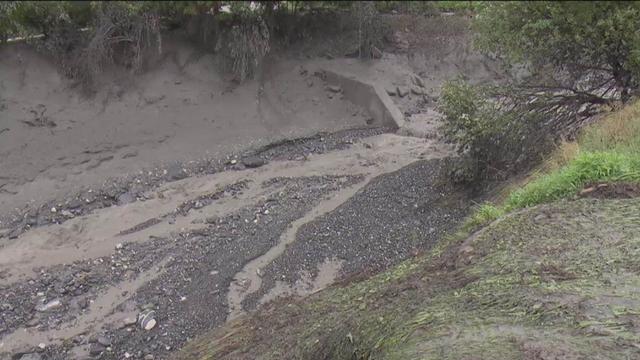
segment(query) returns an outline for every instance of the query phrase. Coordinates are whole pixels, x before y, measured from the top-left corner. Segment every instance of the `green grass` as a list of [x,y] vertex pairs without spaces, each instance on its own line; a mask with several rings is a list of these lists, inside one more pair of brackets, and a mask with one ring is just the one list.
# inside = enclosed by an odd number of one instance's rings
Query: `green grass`
[[620,153],[612,151],[604,152],[582,152],[564,168],[541,177],[530,183],[523,188],[511,193],[504,205],[504,210],[508,212],[517,209],[572,197],[586,185],[590,183],[601,182],[616,182],[620,181],[631,182],[640,182],[640,157],[632,154]]
[[489,223],[495,220],[504,214],[504,210],[490,203],[484,203],[478,207],[468,219],[464,222],[462,229],[465,231],[469,231],[476,228]]
[[[523,187],[510,193],[501,206],[488,203],[479,207],[464,225],[466,229],[478,228],[491,222],[507,213],[519,209],[559,200],[573,198],[588,184],[603,182],[640,182],[640,102],[636,102],[618,111],[614,112],[597,122],[583,129],[576,143],[563,145],[554,156],[563,159],[550,159],[550,162],[565,164],[540,175]],[[566,159],[566,153],[572,154],[570,159]]]

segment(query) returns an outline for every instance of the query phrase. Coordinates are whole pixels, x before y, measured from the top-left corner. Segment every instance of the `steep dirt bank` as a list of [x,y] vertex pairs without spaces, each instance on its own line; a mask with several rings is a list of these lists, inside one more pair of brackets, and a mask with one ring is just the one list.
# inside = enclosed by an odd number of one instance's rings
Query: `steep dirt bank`
[[76,91],[69,89],[52,64],[25,46],[4,46],[0,48],[0,114],[2,118],[0,138],[0,166],[3,170],[0,180],[0,209],[3,213],[30,202],[40,203],[81,187],[96,187],[109,177],[134,173],[172,162],[207,159],[287,138],[306,136],[322,131],[335,131],[346,128],[367,126],[368,115],[352,104],[340,99],[339,94],[328,94],[322,80],[314,76],[314,69],[306,69],[305,64],[294,60],[280,60],[268,70],[264,83],[250,82],[237,87],[225,80],[213,66],[213,58],[187,46],[168,43],[165,58],[153,71],[131,78],[125,73],[114,70],[106,75],[113,79],[91,100],[82,99]]
[[588,199],[541,206],[511,215],[468,237],[460,237],[440,246],[430,255],[404,264],[370,279],[344,286],[336,286],[302,300],[272,304],[250,317],[241,318],[195,341],[182,352],[182,359],[351,359],[355,357],[383,359],[471,359],[627,359],[640,357],[637,343],[640,308],[637,252],[640,247],[640,199],[600,200]]

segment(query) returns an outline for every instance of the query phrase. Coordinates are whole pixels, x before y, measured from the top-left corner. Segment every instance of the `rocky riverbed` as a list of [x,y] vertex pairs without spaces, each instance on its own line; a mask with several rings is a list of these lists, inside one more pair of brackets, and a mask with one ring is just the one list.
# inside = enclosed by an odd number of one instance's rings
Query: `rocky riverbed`
[[[434,140],[377,133],[375,129],[328,134],[283,143],[218,161],[217,169],[182,166],[160,170],[146,178],[128,178],[113,182],[121,189],[108,196],[109,189],[94,189],[94,201],[80,201],[77,207],[69,205],[73,198],[41,205],[33,215],[33,208],[13,217],[0,250],[1,296],[0,351],[7,359],[165,359],[191,339],[261,304],[283,296],[304,295],[360,273],[378,271],[428,248],[464,214],[467,202],[452,189],[438,184],[437,177],[450,150]],[[79,193],[74,199],[89,198],[87,193]]]

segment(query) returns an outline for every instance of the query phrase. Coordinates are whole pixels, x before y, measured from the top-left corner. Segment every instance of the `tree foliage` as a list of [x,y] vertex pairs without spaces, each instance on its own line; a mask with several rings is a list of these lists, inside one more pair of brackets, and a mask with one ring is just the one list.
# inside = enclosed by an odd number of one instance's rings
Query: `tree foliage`
[[542,90],[564,91],[574,96],[581,96],[585,103],[613,99],[619,99],[626,102],[638,88],[640,79],[640,2],[601,1],[591,2],[555,2],[543,1],[538,2],[489,2],[481,9],[474,22],[477,32],[476,43],[480,49],[501,55],[512,63],[525,63],[531,66],[537,78],[537,87]]

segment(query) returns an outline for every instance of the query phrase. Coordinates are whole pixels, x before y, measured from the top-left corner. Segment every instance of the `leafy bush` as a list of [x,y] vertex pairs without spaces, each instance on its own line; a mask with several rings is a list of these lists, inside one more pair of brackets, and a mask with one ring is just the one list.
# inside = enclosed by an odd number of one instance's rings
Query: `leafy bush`
[[604,182],[629,182],[640,183],[640,101],[639,101],[609,115],[583,129],[582,133],[577,142],[569,143],[560,150],[561,154],[554,153],[554,157],[562,156],[562,161],[556,161],[565,165],[558,168],[552,168],[545,174],[536,178],[523,187],[510,193],[502,206],[495,206],[491,204],[484,204],[476,210],[464,226],[468,229],[487,224],[507,212],[544,203],[573,197],[588,184]]
[[462,80],[458,79],[446,83],[443,87],[438,106],[444,120],[443,131],[446,138],[456,144],[461,160],[452,175],[456,182],[470,182],[489,179],[503,178],[510,173],[536,162],[547,148],[545,142],[549,140],[537,113],[506,106],[494,92],[494,88],[472,86]]

